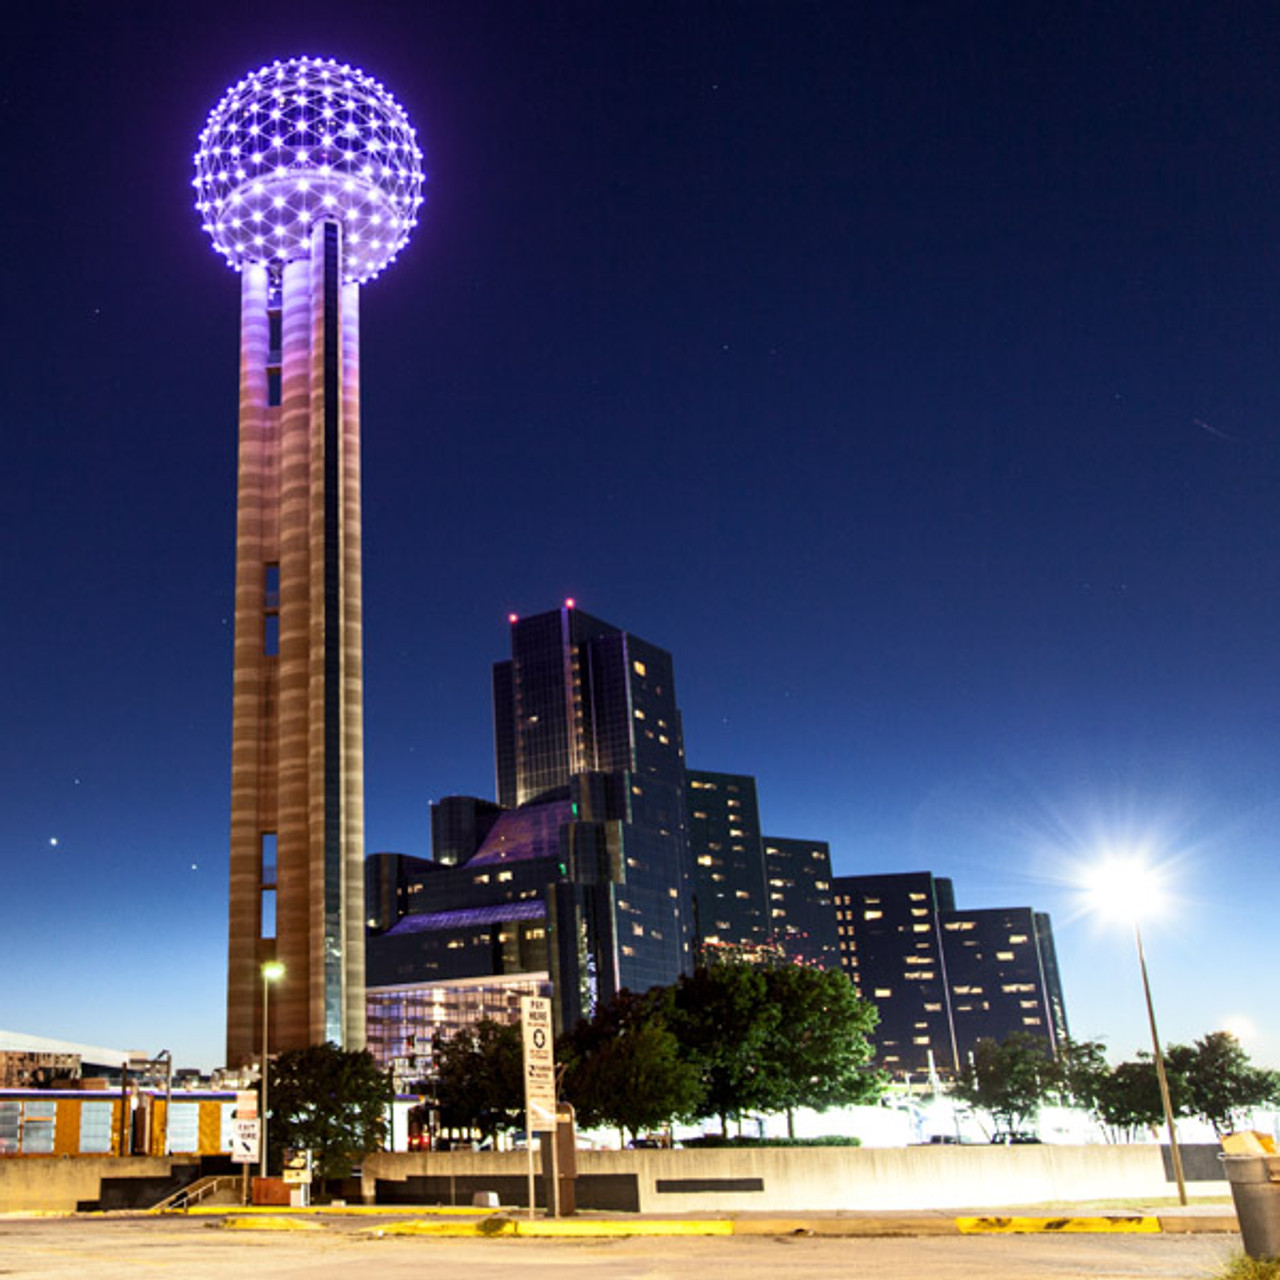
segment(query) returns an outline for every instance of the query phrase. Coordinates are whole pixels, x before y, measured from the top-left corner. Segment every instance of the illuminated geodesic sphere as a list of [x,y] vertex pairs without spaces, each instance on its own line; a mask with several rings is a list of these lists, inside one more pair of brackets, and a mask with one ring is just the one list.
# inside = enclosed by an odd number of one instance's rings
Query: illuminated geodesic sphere
[[343,226],[343,270],[346,281],[364,282],[383,269],[406,243],[422,199],[422,155],[404,111],[383,86],[358,69],[329,60],[302,57],[261,67],[227,92],[208,117],[195,158],[196,206],[215,246],[238,271],[245,262],[281,263],[307,255],[310,230],[317,220],[334,220]]

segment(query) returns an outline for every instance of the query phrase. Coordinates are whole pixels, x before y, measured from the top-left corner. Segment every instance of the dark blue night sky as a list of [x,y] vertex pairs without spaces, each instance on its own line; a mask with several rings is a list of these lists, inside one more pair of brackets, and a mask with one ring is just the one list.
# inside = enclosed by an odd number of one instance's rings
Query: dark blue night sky
[[308,52],[352,61],[384,81],[415,121],[431,175],[420,227],[396,264],[362,292],[368,849],[427,853],[429,800],[451,792],[493,793],[488,668],[506,653],[508,612],[541,612],[565,598],[674,652],[690,764],[757,775],[766,832],[829,839],[838,873],[927,870],[954,878],[960,906],[1030,905],[1053,913],[1072,1031],[1130,1057],[1147,1037],[1130,937],[1080,915],[1071,879],[1105,845],[1144,840],[1175,870],[1178,911],[1144,926],[1164,1038],[1183,1041],[1245,1018],[1245,1048],[1280,1066],[1269,994],[1277,895],[1280,405],[1280,17],[1271,5],[564,3],[261,3],[202,10],[161,3],[24,5],[0,52],[3,263],[0,826],[5,912],[0,1027],[217,1063],[223,1040],[238,282],[212,251],[191,204],[191,156],[206,115],[227,86],[266,61]]

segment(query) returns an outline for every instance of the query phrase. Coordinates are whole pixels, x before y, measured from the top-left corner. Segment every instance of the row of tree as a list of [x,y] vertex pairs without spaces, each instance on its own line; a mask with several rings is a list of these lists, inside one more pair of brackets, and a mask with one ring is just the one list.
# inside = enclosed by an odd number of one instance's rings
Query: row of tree
[[[793,1113],[800,1106],[819,1110],[873,1100],[882,1092],[885,1078],[870,1067],[875,1007],[859,998],[844,973],[779,963],[767,967],[720,960],[669,986],[638,995],[626,992],[557,1041],[561,1098],[573,1103],[582,1126],[615,1126],[634,1137],[674,1122],[717,1116],[723,1130],[743,1113]],[[1154,1064],[1148,1056],[1109,1067],[1098,1042],[1067,1043],[1052,1057],[1039,1037],[1018,1033],[1001,1042],[980,1040],[952,1093],[991,1114],[999,1128],[1017,1132],[1046,1104],[1076,1105],[1091,1113],[1113,1139],[1159,1127],[1164,1115]],[[272,1167],[278,1169],[281,1147],[311,1148],[320,1154],[321,1177],[342,1177],[355,1155],[384,1144],[392,1081],[369,1054],[320,1045],[281,1054],[272,1064],[270,1092]],[[434,1099],[442,1127],[478,1130],[487,1137],[524,1127],[523,1063],[520,1027],[486,1020],[435,1044],[436,1073],[417,1088]],[[1220,1134],[1242,1126],[1253,1107],[1280,1104],[1280,1073],[1255,1067],[1232,1035],[1216,1031],[1188,1046],[1170,1045],[1164,1057],[1174,1114],[1204,1118]]]
[[[670,985],[639,995],[625,991],[557,1041],[561,1098],[574,1104],[580,1125],[613,1126],[634,1137],[674,1122],[716,1116],[726,1134],[730,1120],[748,1112],[786,1112],[790,1124],[796,1108],[824,1109],[866,1101],[878,1095],[884,1080],[870,1066],[875,1007],[858,997],[846,974],[782,962],[768,965],[719,960]],[[436,1077],[423,1085],[434,1093],[443,1127],[474,1128],[489,1136],[523,1124],[523,1084],[519,1029],[486,1021],[435,1045]]]
[[[1025,1126],[1044,1104],[1075,1105],[1089,1112],[1113,1139],[1156,1128],[1165,1120],[1155,1063],[1148,1054],[1110,1067],[1098,1042],[1068,1042],[1051,1058],[1042,1039],[1017,1032],[1002,1042],[980,1041],[956,1084],[954,1094],[991,1114],[999,1126],[1013,1131]],[[1227,1032],[1213,1032],[1189,1045],[1171,1045],[1163,1052],[1171,1104],[1175,1116],[1202,1118],[1220,1135],[1243,1125],[1251,1108],[1280,1103],[1280,1073],[1254,1066],[1236,1039]]]

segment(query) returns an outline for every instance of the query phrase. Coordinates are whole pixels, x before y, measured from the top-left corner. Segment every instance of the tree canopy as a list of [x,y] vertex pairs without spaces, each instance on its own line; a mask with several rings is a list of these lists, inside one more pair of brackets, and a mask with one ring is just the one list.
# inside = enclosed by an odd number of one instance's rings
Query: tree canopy
[[729,1119],[750,1111],[787,1112],[789,1123],[796,1107],[822,1109],[863,1101],[879,1092],[882,1077],[866,1068],[873,1050],[868,1036],[875,1022],[875,1009],[859,998],[844,973],[781,963],[761,966],[737,959],[719,959],[670,986],[639,995],[624,992],[561,1040],[559,1051],[566,1068],[565,1092],[584,1124],[614,1123],[634,1133],[677,1120],[715,1114],[726,1131]]
[[[1140,1130],[1157,1128],[1164,1120],[1163,1104],[1154,1061],[1148,1056],[1117,1064],[1100,1083],[1094,1112],[1103,1123],[1129,1136]],[[1166,1072],[1174,1112],[1179,1114],[1182,1097],[1182,1080],[1178,1074]]]
[[[971,1063],[956,1082],[955,1094],[991,1113],[1000,1125],[1014,1128],[1029,1119],[1043,1102],[1054,1099],[1089,1110],[1104,1127],[1126,1135],[1159,1128],[1165,1119],[1157,1072],[1151,1054],[1139,1053],[1134,1060],[1108,1066],[1100,1042],[1063,1042],[1052,1060],[1043,1041],[1017,1033],[1001,1044],[980,1040]],[[1232,1034],[1215,1031],[1188,1045],[1170,1045],[1163,1051],[1171,1106],[1175,1116],[1197,1116],[1211,1124],[1219,1135],[1244,1124],[1250,1109],[1280,1102],[1280,1073],[1255,1067]]]
[[1237,1039],[1227,1031],[1209,1033],[1189,1046],[1170,1046],[1165,1056],[1170,1072],[1181,1077],[1185,1085],[1185,1107],[1187,1112],[1205,1119],[1219,1136],[1240,1127],[1251,1108],[1280,1102],[1280,1073],[1253,1066]]
[[695,1067],[681,1055],[680,1043],[666,1024],[666,989],[659,988],[643,997],[624,991],[589,1022],[583,1021],[558,1044],[558,1054],[564,1067],[563,1093],[575,1106],[578,1122],[586,1126],[614,1125],[635,1137],[646,1131],[697,1115],[703,1096],[700,1077]]
[[389,1105],[395,1096],[390,1075],[382,1070],[368,1051],[345,1051],[330,1042],[282,1053],[271,1062],[268,1097],[269,1120],[268,1137],[270,1166],[279,1169],[283,1148],[306,1148],[315,1152],[316,1169],[321,1180],[346,1176],[357,1158],[386,1144]]
[[794,1110],[804,1107],[821,1112],[835,1106],[851,1105],[874,1099],[884,1086],[881,1074],[867,1069],[873,1053],[871,1034],[879,1017],[874,1005],[860,999],[843,971],[791,964],[781,964],[765,969],[766,998],[779,1015],[764,1046],[764,1081],[765,1109],[787,1113],[789,1136],[794,1137]]
[[1110,1072],[1102,1041],[1074,1041],[1067,1038],[1058,1045],[1055,1064],[1056,1070],[1053,1088],[1058,1100],[1066,1105],[1075,1106],[1096,1114],[1102,1089]]
[[498,1133],[524,1127],[523,1050],[519,1026],[486,1019],[464,1028],[447,1039],[438,1037],[434,1042],[434,1087],[442,1128],[477,1129],[485,1138],[493,1139]]
[[1042,1038],[1023,1032],[1015,1032],[1000,1042],[987,1038],[977,1040],[970,1059],[958,1077],[953,1092],[962,1099],[989,1112],[999,1127],[1012,1131],[1022,1128],[1036,1113],[1057,1080],[1054,1063]]
[[767,1051],[782,1014],[769,1000],[764,972],[754,965],[730,961],[698,967],[691,975],[682,976],[671,991],[671,1021],[685,1057],[697,1068],[703,1087],[702,1114],[718,1116],[725,1131],[730,1117],[740,1116],[743,1112],[768,1109],[771,1100],[767,1077]]

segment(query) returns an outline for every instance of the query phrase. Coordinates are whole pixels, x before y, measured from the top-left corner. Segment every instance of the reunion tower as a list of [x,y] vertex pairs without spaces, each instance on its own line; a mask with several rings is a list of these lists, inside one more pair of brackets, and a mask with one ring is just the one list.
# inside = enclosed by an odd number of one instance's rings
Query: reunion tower
[[280,971],[269,1001],[272,1051],[330,1041],[349,1049],[364,1047],[364,871],[358,290],[392,261],[409,237],[421,199],[421,154],[404,111],[380,84],[359,70],[330,60],[300,57],[262,67],[229,90],[208,117],[195,158],[196,205],[215,247],[241,275],[240,370],[231,803],[227,1063],[242,1065],[263,1049],[266,975]]

